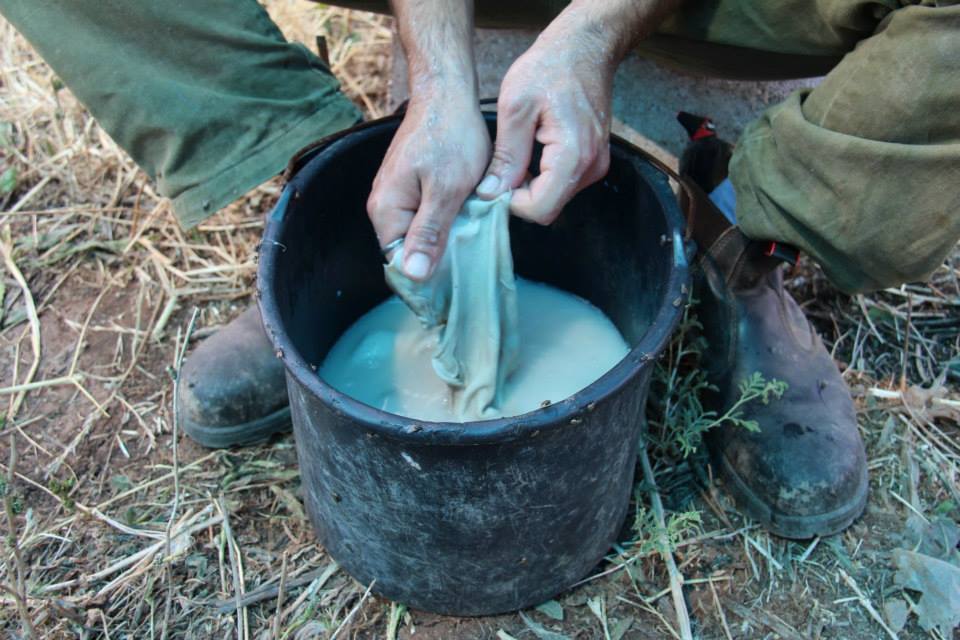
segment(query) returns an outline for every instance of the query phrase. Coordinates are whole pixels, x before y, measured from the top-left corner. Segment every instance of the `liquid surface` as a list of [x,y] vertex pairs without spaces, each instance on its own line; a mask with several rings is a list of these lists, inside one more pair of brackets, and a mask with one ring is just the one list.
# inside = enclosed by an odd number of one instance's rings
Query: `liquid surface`
[[[537,409],[546,401],[553,403],[563,400],[592,383],[619,362],[629,350],[620,333],[603,313],[582,298],[549,286],[517,278],[520,350],[518,366],[506,382],[499,409],[500,416],[515,416]],[[452,407],[450,389],[433,369],[432,358],[436,346],[438,329],[425,330],[404,302],[394,296],[370,311],[348,329],[329,352],[319,372],[320,376],[334,388],[367,404],[392,413],[426,421],[460,422]]]

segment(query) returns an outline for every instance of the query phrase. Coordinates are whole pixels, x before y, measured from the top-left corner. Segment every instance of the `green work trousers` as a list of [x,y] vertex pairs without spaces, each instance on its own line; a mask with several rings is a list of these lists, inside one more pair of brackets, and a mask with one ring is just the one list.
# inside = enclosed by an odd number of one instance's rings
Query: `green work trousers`
[[[960,238],[960,0],[697,0],[689,2],[639,49],[652,59],[694,72],[743,79],[773,79],[827,74],[818,88],[799,91],[752,122],[739,141],[729,172],[737,195],[737,221],[748,236],[794,244],[814,257],[840,289],[864,291],[922,278],[938,266]],[[341,93],[325,65],[301,45],[287,42],[256,0],[69,0],[0,0],[0,12],[32,43],[113,138],[155,179],[185,226],[193,225],[280,171],[293,153],[309,142],[358,121],[359,113]],[[477,0],[480,26],[542,27],[565,6],[564,0]],[[345,0],[336,4],[379,11],[388,9],[385,0]]]

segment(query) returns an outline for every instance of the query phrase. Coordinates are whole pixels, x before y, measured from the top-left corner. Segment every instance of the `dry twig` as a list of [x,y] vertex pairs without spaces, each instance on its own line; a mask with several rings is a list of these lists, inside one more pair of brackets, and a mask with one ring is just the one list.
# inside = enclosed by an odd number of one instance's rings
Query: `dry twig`
[[663,506],[649,459],[646,442],[640,449],[640,459],[645,481],[650,489],[650,499],[657,525],[658,547],[668,571],[671,593],[682,640],[692,640],[692,631],[683,591],[684,578],[677,567],[667,535],[667,531]]

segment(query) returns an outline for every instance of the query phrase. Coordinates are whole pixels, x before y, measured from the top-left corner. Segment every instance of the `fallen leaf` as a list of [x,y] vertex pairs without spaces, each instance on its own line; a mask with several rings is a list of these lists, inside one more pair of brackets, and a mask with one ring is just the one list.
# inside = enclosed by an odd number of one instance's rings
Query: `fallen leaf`
[[597,618],[601,624],[605,638],[609,638],[608,619],[607,619],[605,603],[603,596],[600,596],[588,599],[587,603],[590,610]]
[[945,561],[960,567],[960,553],[956,550],[960,541],[960,526],[948,518],[941,516],[937,517],[930,521],[911,514],[907,521],[905,537],[911,546],[913,551]]
[[530,618],[521,611],[519,614],[523,621],[532,632],[541,640],[569,640],[568,636],[560,633],[549,630]]
[[909,611],[906,602],[901,599],[890,599],[885,602],[884,607],[884,613],[888,624],[894,633],[899,633],[904,627],[906,623]]
[[307,520],[306,514],[300,502],[292,492],[276,484],[271,484],[270,488],[273,492],[287,508],[294,517],[303,521]]
[[538,611],[555,620],[563,622],[564,617],[564,610],[560,603],[555,600],[549,600],[535,607]]
[[597,597],[588,599],[587,603],[589,608],[596,617],[602,621],[606,620],[605,619],[604,610],[604,603],[600,597]]
[[903,402],[910,407],[913,412],[919,415],[924,415],[929,419],[946,418],[960,423],[960,407],[948,397],[949,388],[941,383],[937,383],[928,388],[915,385],[910,387],[902,393]]
[[634,621],[634,618],[630,617],[626,617],[616,622],[611,629],[610,636],[611,640],[621,640]]
[[960,568],[949,563],[923,554],[896,548],[893,552],[893,559],[898,570],[894,577],[894,582],[902,588],[921,592],[922,595],[915,608],[921,627],[927,632],[937,627],[944,638],[952,637],[952,631],[960,622]]

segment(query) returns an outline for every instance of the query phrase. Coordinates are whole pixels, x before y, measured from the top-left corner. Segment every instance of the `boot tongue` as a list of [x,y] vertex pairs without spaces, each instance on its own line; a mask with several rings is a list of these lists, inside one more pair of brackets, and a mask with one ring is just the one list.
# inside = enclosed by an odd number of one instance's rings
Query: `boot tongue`
[[489,201],[473,196],[468,199],[452,225],[445,253],[428,282],[419,282],[408,278],[401,269],[403,250],[397,250],[384,271],[387,283],[418,317],[425,328],[440,327],[438,343],[433,356],[433,369],[451,388],[454,410],[464,422],[498,415],[502,389],[507,377],[516,367],[519,349],[517,301],[508,225],[510,192]]

